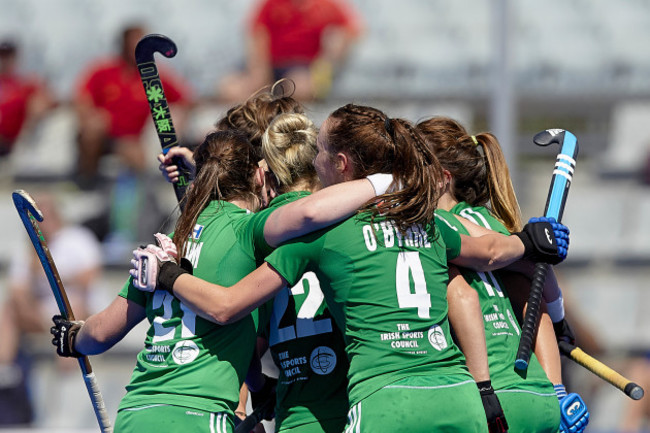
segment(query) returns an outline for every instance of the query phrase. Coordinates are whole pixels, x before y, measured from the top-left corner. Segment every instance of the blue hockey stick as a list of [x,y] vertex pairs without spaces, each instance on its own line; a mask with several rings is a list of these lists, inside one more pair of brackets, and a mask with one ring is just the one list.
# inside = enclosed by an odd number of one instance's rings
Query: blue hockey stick
[[[12,198],[15,206],[38,256],[55,298],[62,316],[69,321],[75,321],[74,316],[59,274],[44,237],[37,222],[43,221],[43,215],[30,195],[22,190],[13,191]],[[102,396],[90,363],[87,356],[82,356],[78,360],[91,401],[102,433],[111,433],[112,429]]]
[[[557,156],[544,213],[545,217],[553,218],[560,223],[565,205],[575,168],[578,151],[577,138],[571,132],[560,129],[548,129],[535,135],[533,139],[534,143],[541,146],[547,146],[553,143],[559,144],[561,148]],[[515,362],[515,367],[520,370],[527,370],[534,339],[540,318],[540,311],[543,289],[548,267],[546,263],[536,263],[527,309],[522,327],[522,332]]]

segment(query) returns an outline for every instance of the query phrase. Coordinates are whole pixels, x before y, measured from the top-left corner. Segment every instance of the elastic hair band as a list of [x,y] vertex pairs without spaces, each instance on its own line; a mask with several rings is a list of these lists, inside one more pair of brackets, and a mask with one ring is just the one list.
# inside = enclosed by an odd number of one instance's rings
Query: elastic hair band
[[385,128],[391,137],[393,137],[394,132],[390,117],[386,117],[385,122]]
[[479,145],[479,143],[475,135],[472,135],[471,138],[475,145]]

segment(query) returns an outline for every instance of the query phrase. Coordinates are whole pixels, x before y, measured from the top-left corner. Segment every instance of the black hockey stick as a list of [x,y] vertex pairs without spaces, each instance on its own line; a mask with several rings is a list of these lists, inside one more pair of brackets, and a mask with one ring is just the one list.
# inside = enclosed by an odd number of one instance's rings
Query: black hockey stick
[[258,407],[240,423],[236,427],[234,433],[247,433],[251,430],[259,423],[263,420],[263,415],[272,408],[270,406],[274,404],[274,399],[270,399],[266,401],[262,405]]
[[[164,154],[171,148],[179,145],[168,104],[154,58],[154,53],[158,52],[169,59],[177,54],[177,47],[171,39],[163,35],[151,34],[143,37],[138,43],[135,50],[136,62],[149,105],[150,110],[156,131]],[[176,157],[174,162],[179,168],[179,180],[173,184],[176,197],[182,210],[184,204],[183,200],[189,181],[189,173],[180,160]]]
[[[533,139],[534,143],[541,146],[547,146],[553,143],[559,144],[561,148],[557,156],[544,213],[545,217],[551,217],[560,223],[563,213],[565,204],[575,168],[578,151],[577,139],[571,132],[560,129],[548,129],[535,135]],[[515,367],[520,370],[527,370],[533,343],[540,318],[543,287],[549,265],[542,263],[536,263],[526,312],[522,327],[522,332],[515,362]]]
[[[15,206],[38,256],[55,298],[61,315],[67,320],[74,321],[74,316],[59,274],[38,223],[43,221],[43,215],[30,195],[22,190],[13,191],[12,198]],[[77,358],[101,431],[106,433],[113,432],[102,396],[89,360],[87,356]]]
[[558,346],[562,354],[584,367],[588,370],[625,393],[629,397],[634,400],[640,400],[644,395],[644,391],[642,387],[626,378],[611,368],[587,354],[578,347],[567,342],[563,341],[559,341]]

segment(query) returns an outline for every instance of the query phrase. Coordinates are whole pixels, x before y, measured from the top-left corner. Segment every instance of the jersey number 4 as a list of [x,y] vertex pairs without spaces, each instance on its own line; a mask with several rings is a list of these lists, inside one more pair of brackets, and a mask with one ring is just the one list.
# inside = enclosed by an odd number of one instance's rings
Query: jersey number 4
[[418,317],[426,319],[430,318],[431,299],[430,295],[427,291],[427,286],[424,272],[418,251],[403,251],[398,254],[396,269],[396,291],[399,308],[416,308],[418,312]]

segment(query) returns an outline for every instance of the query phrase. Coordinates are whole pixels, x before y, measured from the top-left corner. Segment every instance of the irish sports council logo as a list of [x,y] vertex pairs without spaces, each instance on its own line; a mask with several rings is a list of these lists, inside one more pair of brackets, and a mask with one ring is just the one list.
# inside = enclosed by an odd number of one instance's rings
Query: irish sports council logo
[[337,361],[337,357],[334,351],[330,348],[326,346],[319,346],[313,350],[310,356],[310,364],[311,368],[316,374],[321,375],[326,375],[330,373],[334,370]]
[[428,338],[429,342],[432,346],[439,351],[445,350],[448,346],[444,333],[442,329],[439,325],[433,325],[428,331]]
[[191,362],[196,359],[199,353],[199,349],[195,342],[190,340],[185,340],[177,342],[172,351],[172,358],[176,364],[180,365],[187,364]]

